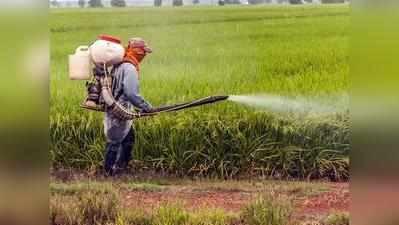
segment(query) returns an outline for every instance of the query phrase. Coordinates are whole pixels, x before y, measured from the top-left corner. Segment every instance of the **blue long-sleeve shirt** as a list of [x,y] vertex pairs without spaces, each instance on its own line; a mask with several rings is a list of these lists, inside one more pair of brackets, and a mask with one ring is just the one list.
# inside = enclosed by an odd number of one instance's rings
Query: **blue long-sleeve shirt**
[[147,111],[153,106],[149,103],[140,95],[139,86],[138,73],[134,65],[130,63],[122,63],[122,64],[114,68],[112,72],[113,78],[112,86],[113,95],[119,103],[120,102],[126,106],[128,106],[123,103],[129,102],[134,106],[140,109]]
[[[112,89],[113,95],[117,101],[128,109],[132,111],[133,106],[146,111],[152,107],[139,93],[139,86],[138,73],[136,69],[133,64],[127,63],[123,63],[112,70],[113,81],[112,82]],[[107,142],[116,145],[116,151],[120,151],[122,147],[121,144],[131,128],[133,121],[131,120],[122,120],[114,115],[110,112],[106,111],[104,119],[104,131],[107,138]]]

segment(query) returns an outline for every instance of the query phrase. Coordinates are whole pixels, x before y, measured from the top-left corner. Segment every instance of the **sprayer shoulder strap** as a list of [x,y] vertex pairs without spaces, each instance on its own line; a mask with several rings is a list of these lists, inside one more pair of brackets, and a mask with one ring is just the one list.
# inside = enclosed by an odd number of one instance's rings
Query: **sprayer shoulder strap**
[[121,96],[123,92],[123,89],[121,88],[118,89],[117,84],[118,86],[118,83],[115,76],[115,72],[116,68],[121,64],[115,65],[111,72],[109,77],[109,82],[111,89],[111,93],[112,93],[115,100],[118,101]]

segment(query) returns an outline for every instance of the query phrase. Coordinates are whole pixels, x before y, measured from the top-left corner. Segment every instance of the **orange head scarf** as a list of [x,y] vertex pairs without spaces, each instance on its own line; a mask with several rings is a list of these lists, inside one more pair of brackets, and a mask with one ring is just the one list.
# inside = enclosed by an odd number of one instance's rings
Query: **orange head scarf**
[[135,66],[137,71],[139,72],[140,70],[139,66],[140,62],[137,59],[137,54],[133,48],[131,48],[128,46],[125,51],[124,62],[128,62],[134,65]]
[[128,62],[133,64],[136,68],[137,71],[139,72],[140,69],[139,66],[140,63],[147,54],[152,52],[152,50],[142,38],[131,38],[127,47],[126,48],[124,59],[124,62]]

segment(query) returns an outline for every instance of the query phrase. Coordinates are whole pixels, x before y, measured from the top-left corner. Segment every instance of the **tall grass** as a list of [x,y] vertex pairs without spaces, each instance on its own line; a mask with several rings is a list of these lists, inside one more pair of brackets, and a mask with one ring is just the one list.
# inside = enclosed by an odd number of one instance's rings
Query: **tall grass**
[[[51,12],[52,70],[50,107],[51,159],[54,167],[70,167],[79,168],[100,167],[103,158],[104,140],[101,114],[82,110],[78,106],[84,95],[84,84],[67,80],[67,54],[71,53],[77,45],[89,43],[100,33],[114,34],[126,39],[132,36],[140,36],[146,39],[156,51],[143,62],[140,81],[142,93],[153,105],[170,104],[213,94],[244,94],[267,93],[288,96],[320,97],[340,95],[348,90],[348,63],[347,56],[348,6],[304,6],[300,7],[228,7],[168,8],[68,10],[55,10]],[[227,102],[217,105],[197,108],[188,111],[135,121],[136,139],[134,158],[150,168],[177,174],[230,177],[245,174],[254,174],[267,176],[311,178],[328,177],[335,179],[347,178],[349,163],[349,119],[347,113],[319,117],[282,114],[258,110]]]
[[66,186],[64,187],[53,187],[50,199],[50,224],[55,225],[84,225],[113,224],[115,223],[120,208],[120,201],[118,193],[110,188],[104,187],[96,188],[92,188],[89,186],[83,188],[81,187],[70,187]]
[[333,213],[327,216],[322,223],[324,225],[349,225],[350,223],[350,217],[348,213],[336,212],[337,213]]
[[243,210],[242,215],[243,220],[244,224],[259,225],[287,225],[290,223],[292,211],[292,207],[289,201],[280,197],[281,198],[277,198],[270,195],[271,196],[264,196],[260,197],[254,202],[250,204]]

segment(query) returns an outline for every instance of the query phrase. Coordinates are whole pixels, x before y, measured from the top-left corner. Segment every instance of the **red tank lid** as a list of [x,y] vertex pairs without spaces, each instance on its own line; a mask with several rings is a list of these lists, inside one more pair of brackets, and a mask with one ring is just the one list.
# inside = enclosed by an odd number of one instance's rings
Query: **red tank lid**
[[98,38],[100,40],[104,40],[119,44],[121,44],[121,39],[117,37],[108,35],[99,35]]

